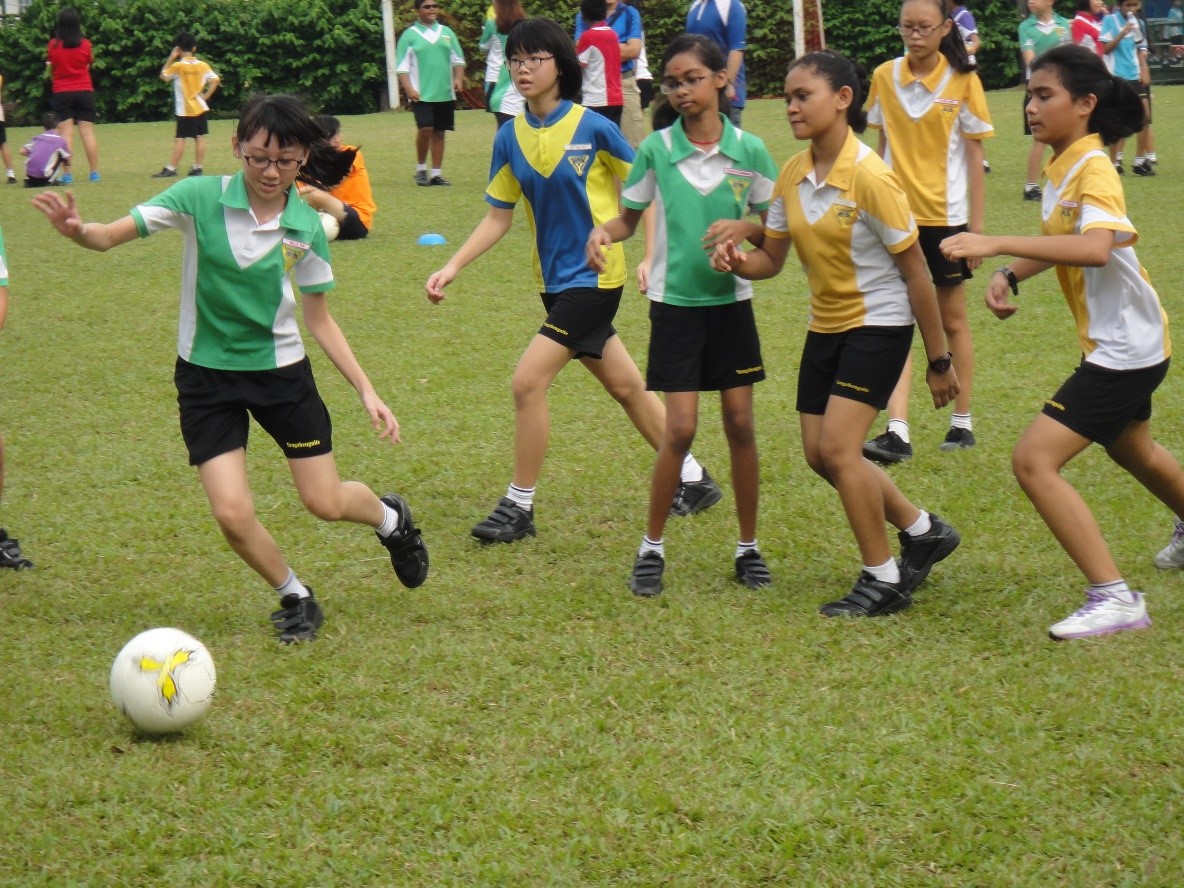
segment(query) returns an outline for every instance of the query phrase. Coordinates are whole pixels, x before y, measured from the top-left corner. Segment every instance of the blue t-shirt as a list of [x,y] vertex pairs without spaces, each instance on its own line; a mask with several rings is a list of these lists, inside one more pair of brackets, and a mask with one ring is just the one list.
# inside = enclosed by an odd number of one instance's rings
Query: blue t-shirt
[[[746,51],[747,16],[746,9],[740,0],[693,0],[686,19],[686,33],[706,36],[718,44],[726,55],[732,51]],[[742,62],[734,84],[736,95],[732,102],[735,107],[744,108],[746,101],[746,65]]]
[[616,179],[626,180],[635,154],[616,125],[605,117],[565,100],[542,121],[527,109],[510,124],[500,128],[495,138],[486,202],[496,207],[510,209],[525,198],[528,220],[535,239],[533,265],[539,290],[553,294],[577,287],[610,289],[624,285],[625,276],[624,249],[616,243],[607,252],[607,267],[599,274],[587,265],[583,247],[592,228],[618,215]]
[[[1136,19],[1135,26],[1119,43],[1110,55],[1114,65],[1113,72],[1116,77],[1135,82],[1140,79],[1138,52],[1147,52],[1148,45],[1140,22]],[[1127,23],[1127,18],[1121,11],[1106,16],[1101,26],[1101,40],[1105,43],[1115,39]]]
[[[616,9],[607,19],[607,24],[618,34],[618,42],[622,45],[632,39],[643,40],[642,27],[640,14],[637,9],[623,2],[619,2]],[[577,13],[575,25],[574,41],[578,44],[580,37],[586,29],[581,13]],[[622,60],[621,73],[632,73],[636,67],[636,59]]]

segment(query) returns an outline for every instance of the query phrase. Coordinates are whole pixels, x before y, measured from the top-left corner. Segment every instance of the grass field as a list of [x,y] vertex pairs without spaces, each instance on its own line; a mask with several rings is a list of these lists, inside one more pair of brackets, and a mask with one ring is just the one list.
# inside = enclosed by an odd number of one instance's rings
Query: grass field
[[[510,474],[512,366],[540,320],[525,223],[457,280],[442,306],[429,305],[421,286],[482,215],[492,117],[460,113],[444,165],[453,188],[415,188],[409,114],[344,119],[346,139],[363,144],[381,212],[368,242],[335,245],[334,313],[404,431],[400,448],[378,445],[352,392],[317,351],[317,378],[336,420],[335,444],[342,475],[408,495],[431,549],[432,576],[421,590],[404,591],[368,530],[320,523],[302,511],[279,453],[257,428],[250,459],[258,510],[329,615],[316,644],[282,649],[266,621],[273,595],[224,545],[183,453],[172,384],[181,238],[167,234],[99,256],[64,243],[27,204],[32,192],[0,185],[0,210],[11,274],[9,323],[0,338],[8,477],[1,517],[38,569],[0,575],[0,886],[292,885],[1109,886],[1184,884],[1184,785],[1179,714],[1184,697],[1184,576],[1157,573],[1150,556],[1167,541],[1171,516],[1094,448],[1067,470],[1094,508],[1127,579],[1147,593],[1154,628],[1105,640],[1054,645],[1045,630],[1079,604],[1083,582],[1011,479],[1011,444],[1078,360],[1074,328],[1052,275],[1024,284],[1019,315],[1002,325],[981,304],[984,274],[969,284],[979,363],[974,408],[979,447],[953,455],[936,451],[949,418],[914,398],[915,459],[893,471],[907,494],[961,528],[964,546],[934,572],[908,613],[870,622],[825,621],[816,608],[849,588],[860,562],[835,494],[805,467],[792,400],[808,299],[798,267],[757,288],[757,311],[770,378],[757,389],[763,480],[760,539],[776,584],[754,593],[731,581],[736,526],[730,502],[667,529],[667,591],[659,601],[637,601],[624,586],[643,527],[651,453],[590,376],[574,365],[553,386],[553,444],[535,506],[540,537],[511,547],[477,548],[467,533],[503,493]],[[205,721],[176,739],[138,739],[109,702],[106,683],[112,656],[142,628],[178,625],[205,641],[219,666],[219,693]],[[1155,96],[1160,176],[1124,181],[1143,259],[1172,317],[1184,318],[1180,246],[1184,87],[1162,87]],[[100,125],[103,183],[75,185],[85,219],[112,219],[156,191],[173,124]],[[989,96],[1001,136],[990,143],[988,231],[1036,232],[1037,208],[1020,200],[1024,158],[1016,91]],[[1157,438],[1184,455],[1184,392],[1177,372],[1156,396]],[[796,151],[779,101],[760,101],[745,116],[780,162]],[[705,399],[697,455],[725,483],[728,459],[716,405]],[[641,360],[648,335],[644,299],[633,295],[618,316],[624,343]],[[228,121],[214,122],[208,172],[232,171]],[[445,234],[449,247],[416,247],[424,231]],[[13,129],[9,145],[18,149],[33,131]]]

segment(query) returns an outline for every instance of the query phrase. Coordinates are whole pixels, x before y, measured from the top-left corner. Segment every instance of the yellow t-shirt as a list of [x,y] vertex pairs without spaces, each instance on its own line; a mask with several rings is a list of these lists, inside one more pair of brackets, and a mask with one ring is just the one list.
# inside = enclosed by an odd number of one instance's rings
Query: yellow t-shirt
[[917,224],[924,226],[954,226],[968,223],[969,209],[966,140],[981,140],[995,135],[981,82],[975,72],[957,73],[940,53],[934,70],[919,80],[912,72],[906,56],[881,64],[874,73],[867,103],[869,126],[884,130],[887,147],[885,159],[902,180]]

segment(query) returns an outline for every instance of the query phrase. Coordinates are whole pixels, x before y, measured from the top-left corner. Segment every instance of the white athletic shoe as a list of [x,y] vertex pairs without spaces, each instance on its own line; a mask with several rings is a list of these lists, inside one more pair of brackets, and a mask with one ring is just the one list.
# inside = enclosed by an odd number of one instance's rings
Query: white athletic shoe
[[1184,569],[1184,521],[1177,519],[1175,523],[1172,538],[1169,544],[1155,555],[1154,562],[1156,567],[1162,570]]
[[1108,634],[1121,631],[1146,628],[1151,625],[1142,594],[1132,591],[1134,601],[1128,602],[1116,597],[1103,595],[1087,590],[1087,603],[1068,617],[1050,627],[1049,634],[1054,640],[1074,639]]

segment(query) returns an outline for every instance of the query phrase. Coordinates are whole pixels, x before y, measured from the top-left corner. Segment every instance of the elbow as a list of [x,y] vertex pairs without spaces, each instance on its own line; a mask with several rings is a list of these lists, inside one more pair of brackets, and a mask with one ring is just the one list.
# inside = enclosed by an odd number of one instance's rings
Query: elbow
[[1111,250],[1107,249],[1102,251],[1092,251],[1082,259],[1082,267],[1100,267],[1104,266],[1109,262],[1111,254]]

